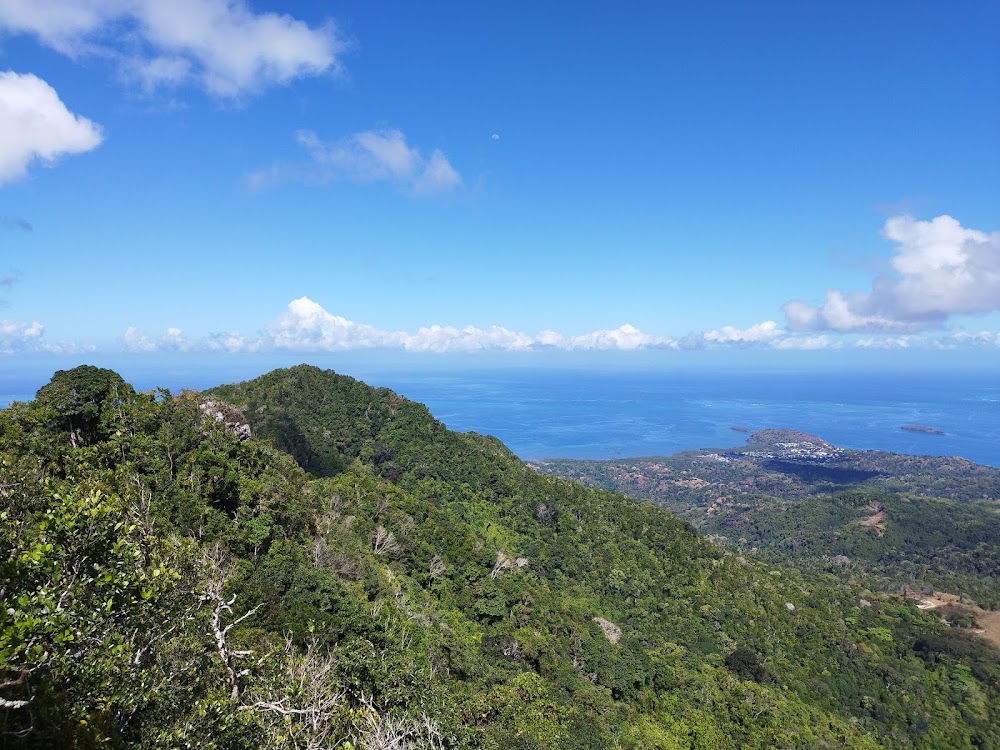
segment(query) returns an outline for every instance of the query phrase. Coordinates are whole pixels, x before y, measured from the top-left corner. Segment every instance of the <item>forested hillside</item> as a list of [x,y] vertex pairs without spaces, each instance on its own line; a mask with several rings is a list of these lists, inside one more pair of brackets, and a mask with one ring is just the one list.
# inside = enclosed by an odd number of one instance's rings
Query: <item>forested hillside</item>
[[777,431],[767,430],[752,447],[720,451],[699,451],[668,457],[617,459],[606,461],[554,460],[538,463],[537,469],[658,504],[694,524],[700,531],[743,555],[795,564],[799,568],[833,572],[888,591],[944,590],[988,609],[1000,609],[1000,469],[974,464],[963,459],[914,456],[837,448],[813,436],[798,433],[792,442],[768,442]]
[[137,393],[114,372],[87,366],[56,373],[33,401],[0,411],[0,654],[0,748],[261,748],[979,748],[1000,747],[1000,654],[989,644],[898,599],[815,571],[800,572],[727,552],[663,509],[531,470],[493,438],[450,432],[419,404],[335,373],[301,366],[204,393]]

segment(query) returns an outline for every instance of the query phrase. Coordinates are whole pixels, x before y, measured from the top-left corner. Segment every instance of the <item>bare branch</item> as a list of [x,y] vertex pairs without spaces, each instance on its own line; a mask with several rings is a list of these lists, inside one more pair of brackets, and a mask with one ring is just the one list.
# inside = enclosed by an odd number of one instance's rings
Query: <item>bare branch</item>
[[429,570],[429,574],[432,579],[436,579],[442,576],[446,572],[447,566],[444,560],[438,555],[434,555],[430,562]]
[[497,556],[496,562],[491,572],[491,578],[495,580],[501,575],[503,571],[514,567],[515,562],[514,558],[509,557],[503,550],[499,550]]
[[376,530],[373,542],[373,551],[375,555],[393,554],[399,551],[400,546],[394,535],[391,531],[387,531],[384,526],[379,525]]

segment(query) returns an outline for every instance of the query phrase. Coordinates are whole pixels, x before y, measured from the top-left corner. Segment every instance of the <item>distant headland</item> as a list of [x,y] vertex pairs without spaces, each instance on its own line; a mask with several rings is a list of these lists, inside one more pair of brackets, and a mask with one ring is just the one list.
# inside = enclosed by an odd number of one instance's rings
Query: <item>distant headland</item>
[[909,431],[935,435],[945,435],[946,433],[939,429],[923,425],[915,424],[902,425],[900,429]]

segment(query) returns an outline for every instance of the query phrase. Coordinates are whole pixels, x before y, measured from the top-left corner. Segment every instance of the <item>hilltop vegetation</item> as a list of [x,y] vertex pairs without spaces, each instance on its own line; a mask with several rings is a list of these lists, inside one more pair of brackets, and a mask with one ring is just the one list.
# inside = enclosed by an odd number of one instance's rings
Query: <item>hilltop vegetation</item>
[[1000,747],[1000,655],[986,643],[899,600],[823,574],[803,573],[726,553],[683,520],[653,506],[531,470],[493,438],[450,432],[420,405],[329,371],[301,366],[202,394],[137,393],[113,372],[86,367],[57,373],[32,402],[0,411],[0,542],[2,546],[0,746],[32,748],[444,748],[953,748]]

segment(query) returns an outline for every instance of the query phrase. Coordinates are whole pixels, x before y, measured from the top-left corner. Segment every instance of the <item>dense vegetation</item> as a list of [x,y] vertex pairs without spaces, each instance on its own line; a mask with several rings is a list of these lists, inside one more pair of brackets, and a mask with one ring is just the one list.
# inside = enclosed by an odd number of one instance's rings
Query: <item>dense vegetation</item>
[[[137,393],[113,372],[86,367],[58,372],[33,401],[0,411],[0,654],[0,747],[49,748],[608,748],[983,748],[1000,746],[1000,655],[987,643],[918,610],[904,599],[885,597],[822,574],[802,573],[729,554],[662,509],[530,470],[493,438],[449,432],[420,405],[328,371],[302,366],[204,394]],[[255,436],[247,439],[240,409]]]
[[883,590],[909,589],[954,592],[989,609],[1000,609],[1000,516],[990,509],[925,498],[885,492],[855,491],[814,497],[790,503],[773,502],[714,516],[703,525],[702,531],[775,559],[860,577]]
[[808,441],[788,448],[745,449],[720,452],[705,451],[660,458],[619,459],[607,461],[553,460],[542,463],[538,469],[654,503],[686,519],[705,534],[739,552],[810,569],[833,572],[887,591],[934,589],[958,594],[992,610],[1000,607],[1000,469],[972,464],[961,459],[909,456],[881,452],[841,450],[802,433],[797,434]]

